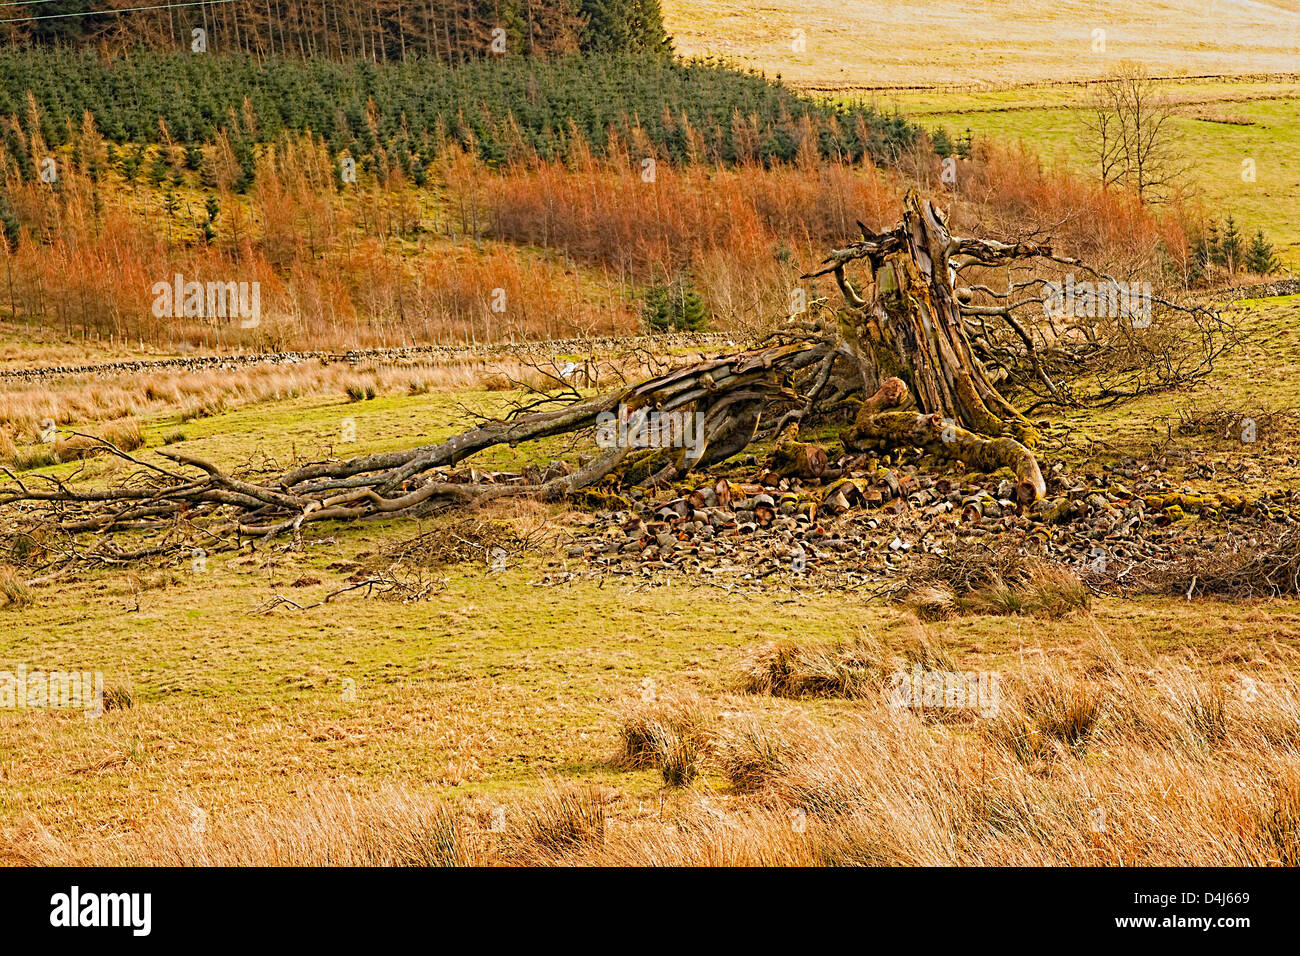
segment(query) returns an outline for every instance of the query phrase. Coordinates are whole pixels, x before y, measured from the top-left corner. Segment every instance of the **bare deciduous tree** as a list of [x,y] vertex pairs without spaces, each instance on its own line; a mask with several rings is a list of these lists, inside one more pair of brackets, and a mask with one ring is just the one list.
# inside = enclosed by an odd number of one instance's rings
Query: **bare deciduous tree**
[[1085,123],[1091,135],[1088,145],[1103,187],[1118,186],[1132,190],[1143,202],[1160,202],[1166,200],[1182,179],[1187,167],[1182,160],[1172,121],[1176,114],[1168,96],[1163,93],[1157,80],[1138,67],[1125,67],[1091,87]]

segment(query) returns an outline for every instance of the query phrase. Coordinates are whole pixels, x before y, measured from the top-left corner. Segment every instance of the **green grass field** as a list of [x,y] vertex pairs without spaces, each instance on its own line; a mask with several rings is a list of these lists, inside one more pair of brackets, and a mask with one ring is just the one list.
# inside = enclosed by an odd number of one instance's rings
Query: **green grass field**
[[[440,520],[310,526],[300,542],[278,541],[235,555],[81,571],[37,587],[33,606],[0,611],[0,661],[39,667],[95,667],[112,686],[130,686],[135,704],[92,721],[51,711],[0,712],[0,830],[10,858],[37,833],[54,843],[146,829],[196,809],[232,821],[248,808],[276,806],[333,786],[361,795],[392,783],[412,792],[474,801],[534,792],[543,779],[589,782],[619,794],[615,813],[631,813],[661,792],[658,774],[611,765],[620,713],[648,687],[696,691],[720,703],[779,716],[789,703],[735,696],[744,650],[773,639],[827,641],[869,632],[892,638],[921,631],[973,671],[1013,665],[1041,654],[1068,661],[1099,634],[1127,651],[1164,655],[1212,670],[1228,649],[1300,648],[1300,601],[1238,603],[1109,597],[1096,600],[1091,613],[1046,620],[975,615],[930,625],[868,594],[776,591],[760,599],[687,579],[648,589],[622,580],[543,584],[572,567],[561,547],[574,515],[558,505],[504,508],[502,517],[541,529],[542,547],[516,557],[498,574],[479,561],[418,570],[435,588],[428,600],[403,603],[347,592],[318,607],[263,609],[279,596],[306,607],[347,584],[352,571]],[[1243,304],[1237,312],[1245,343],[1195,392],[1155,395],[1119,409],[1067,415],[1042,450],[1048,463],[1058,454],[1082,470],[1150,447],[1181,407],[1221,400],[1246,409],[1295,407],[1300,401],[1294,356],[1300,355],[1300,297]],[[179,448],[223,463],[328,450],[346,417],[356,424],[356,454],[439,440],[457,429],[467,409],[499,409],[509,393],[433,392],[354,403],[326,396],[252,406],[187,423]],[[1190,449],[1229,472],[1248,461],[1244,485],[1259,490],[1300,483],[1290,432],[1255,450],[1207,443]],[[828,727],[854,716],[854,703],[832,699],[801,703],[801,710]],[[163,414],[144,425],[150,448],[179,423]],[[560,452],[561,448],[502,452],[501,466]],[[706,779],[705,792],[726,786]]]
[[[1296,196],[1300,195],[1300,83],[1271,81],[1178,82],[1165,85],[1166,95],[1178,105],[1178,115],[1172,125],[1172,139],[1185,172],[1184,181],[1202,196],[1211,216],[1221,220],[1232,214],[1244,232],[1262,228],[1274,244],[1279,258],[1293,269],[1300,267],[1300,225],[1295,214]],[[931,131],[941,126],[955,137],[969,129],[975,137],[1022,141],[1038,152],[1046,161],[1085,174],[1096,172],[1088,157],[1089,134],[1083,109],[1086,91],[1076,86],[1049,86],[1038,88],[981,93],[940,91],[892,93],[878,99],[881,105],[895,107]],[[1243,175],[1245,161],[1253,162],[1253,182]]]

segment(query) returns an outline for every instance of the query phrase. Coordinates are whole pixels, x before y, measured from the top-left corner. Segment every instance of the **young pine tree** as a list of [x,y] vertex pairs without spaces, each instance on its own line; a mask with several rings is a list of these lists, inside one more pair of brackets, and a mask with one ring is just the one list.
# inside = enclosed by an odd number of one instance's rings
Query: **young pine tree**
[[20,233],[20,224],[4,192],[0,190],[0,229],[10,249],[16,248]]
[[1226,267],[1226,258],[1224,254],[1218,224],[1212,220],[1208,225],[1207,232],[1204,242],[1205,260],[1209,266]]
[[668,56],[672,53],[672,42],[665,31],[660,0],[582,0],[581,13],[588,20],[581,36],[581,49],[585,52],[608,53],[642,51]]
[[1235,275],[1242,265],[1244,258],[1244,243],[1233,217],[1229,216],[1226,221],[1224,230],[1221,240],[1221,250],[1225,265],[1230,274]]
[[931,136],[935,154],[942,158],[946,158],[953,155],[956,149],[947,131],[943,126],[939,126],[932,131]]
[[955,140],[954,147],[956,155],[960,158],[965,159],[971,159],[973,155],[973,132],[968,126],[963,133]]
[[202,235],[205,243],[210,245],[216,238],[216,220],[220,211],[219,201],[215,196],[209,195],[205,201],[206,220],[202,223]]
[[669,282],[652,286],[646,294],[643,314],[651,330],[658,332],[674,330],[687,331],[701,331],[707,326],[707,312],[702,300],[686,278],[679,277]]
[[1257,233],[1247,249],[1245,263],[1248,270],[1253,273],[1260,275],[1266,275],[1280,270],[1280,263],[1275,256],[1272,244],[1267,241],[1261,228]]

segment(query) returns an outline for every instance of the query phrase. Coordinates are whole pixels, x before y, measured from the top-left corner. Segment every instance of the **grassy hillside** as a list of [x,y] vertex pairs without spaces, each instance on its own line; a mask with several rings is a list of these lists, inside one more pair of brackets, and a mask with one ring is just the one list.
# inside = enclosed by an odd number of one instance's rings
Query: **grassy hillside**
[[[1255,2],[1248,0],[1166,0],[1121,6],[1101,0],[1007,4],[1001,0],[883,0],[848,4],[832,0],[766,0],[757,6],[744,0],[664,0],[665,20],[681,54],[718,55],[781,77],[798,88],[843,91],[955,84],[1010,84],[1100,76],[1120,61],[1137,61],[1159,75],[1236,75],[1294,71],[1300,54],[1300,6],[1293,1]],[[1096,29],[1105,30],[1105,52],[1092,50]],[[804,50],[792,50],[797,31],[803,31]]]
[[[1204,197],[1214,217],[1221,219],[1230,214],[1252,231],[1261,227],[1275,243],[1280,258],[1294,269],[1300,266],[1300,224],[1294,214],[1300,179],[1300,77],[1226,82],[1176,81],[1164,85],[1163,92],[1178,105],[1178,117],[1171,126],[1187,179]],[[1070,84],[981,93],[962,91],[910,91],[887,94],[880,102],[905,112],[930,131],[941,125],[955,135],[969,129],[977,136],[1023,140],[1050,161],[1083,174],[1095,172],[1089,161],[1084,89]],[[1254,160],[1255,181],[1242,179],[1243,160]]]
[[[757,8],[732,0],[665,0],[665,15],[680,52],[690,55],[710,54],[775,75],[794,87],[854,100],[868,94],[881,111],[897,110],[930,130],[941,124],[955,135],[967,130],[989,138],[1023,140],[1051,163],[1088,173],[1081,105],[1087,91],[1078,84],[1130,63],[1142,64],[1153,75],[1172,78],[1165,90],[1183,106],[1184,117],[1175,124],[1187,165],[1187,182],[1200,190],[1217,219],[1231,214],[1251,231],[1264,228],[1285,265],[1300,267],[1300,230],[1291,211],[1300,188],[1300,75],[1300,4],[1292,0],[1264,3],[1241,0],[1176,0],[1121,7],[1096,0],[1008,5],[992,0],[928,3],[899,0],[854,4],[769,0]],[[1243,183],[1241,171],[1243,159],[1255,161],[1256,181]],[[1095,29],[1105,30],[1104,50],[1093,50]]]
[[[0,864],[690,864],[1295,865],[1300,862],[1300,597],[1272,582],[1300,568],[1300,295],[1231,303],[1223,312],[1240,337],[1203,382],[1102,408],[1033,411],[1039,459],[1061,498],[1032,521],[1011,500],[1015,484],[933,461],[944,484],[919,484],[897,448],[879,464],[901,493],[887,505],[840,511],[829,493],[798,539],[801,484],[775,485],[770,530],[735,521],[641,541],[636,520],[679,491],[554,501],[512,496],[461,511],[308,523],[279,538],[213,539],[191,511],[155,534],[119,529],[99,552],[63,539],[23,504],[5,506],[0,539],[0,669],[99,670],[109,689],[103,715],[0,702]],[[1300,266],[1300,77],[1300,1],[1178,0],[1143,5],[872,0],[663,0],[678,48],[781,74],[809,97],[739,71],[628,59],[405,67],[141,56],[130,63],[0,53],[0,223],[9,233],[0,278],[0,370],[286,344],[315,348],[634,330],[643,300],[669,276],[698,287],[729,352],[790,309],[793,279],[849,233],[891,224],[910,185],[943,197],[954,234],[1053,235],[1059,249],[1104,263],[1183,243],[1182,206],[1153,206],[1093,185],[1081,141],[1082,80],[1132,58],[1159,74],[1270,74],[1254,78],[1170,79],[1183,155],[1212,217],[1267,231],[1291,266]],[[427,446],[535,399],[549,361],[589,363],[574,387],[603,389],[705,354],[676,340],[666,349],[556,355],[550,342],[501,360],[376,357],[272,365],[51,373],[0,388],[0,462],[29,487],[111,487],[178,451],[259,480],[296,462],[348,458]],[[247,335],[151,310],[153,282],[177,272],[266,282],[266,320]],[[890,698],[885,683],[903,670],[1000,682],[998,712]],[[517,472],[592,455],[591,437],[560,435],[491,449],[461,466]],[[951,188],[911,122],[975,139]],[[711,475],[754,497],[766,440]],[[136,461],[91,454],[68,430],[112,436]],[[840,455],[831,423],[800,434]],[[36,179],[36,159],[58,158],[56,183]],[[342,178],[340,153],[361,159],[358,180]],[[665,564],[682,544],[700,559]],[[993,143],[1021,138],[1038,154]],[[171,83],[145,82],[154,62]]]

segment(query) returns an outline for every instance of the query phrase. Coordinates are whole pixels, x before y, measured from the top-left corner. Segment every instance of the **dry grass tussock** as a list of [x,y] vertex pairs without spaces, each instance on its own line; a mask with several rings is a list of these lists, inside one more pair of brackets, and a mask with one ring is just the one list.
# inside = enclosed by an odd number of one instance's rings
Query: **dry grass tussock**
[[[0,858],[29,863],[458,865],[578,864],[685,865],[1294,865],[1300,862],[1300,686],[1283,669],[1201,672],[1152,658],[1127,660],[1101,640],[1075,663],[1038,663],[1001,673],[997,713],[958,725],[931,719],[925,708],[898,705],[883,692],[857,696],[835,715],[816,714],[795,703],[729,696],[715,699],[649,687],[621,714],[617,763],[627,772],[680,760],[678,750],[689,751],[690,775],[664,770],[667,787],[651,811],[610,788],[544,781],[539,791],[497,804],[481,797],[453,803],[392,789],[360,797],[329,787],[291,805],[245,812],[179,808],[172,826],[108,838],[61,840],[30,820],[2,835]],[[799,648],[798,660],[833,659],[848,652],[875,655],[875,644]],[[922,655],[915,640],[883,650],[893,660]]]
[[657,767],[666,785],[675,786],[690,784],[698,775],[709,742],[711,715],[703,700],[697,696],[677,691],[661,692],[648,680],[640,690],[640,701],[627,708],[620,718],[618,747],[612,763],[625,768]]
[[498,851],[505,859],[531,864],[555,860],[576,849],[602,843],[606,834],[607,819],[606,796],[595,787],[567,785],[547,782],[540,796],[524,802],[512,810],[494,811],[496,830],[505,822],[504,837]]
[[748,654],[742,670],[741,689],[747,693],[790,698],[817,697],[862,698],[879,694],[889,674],[915,666],[937,670],[951,670],[955,666],[945,650],[933,641],[924,630],[916,629],[892,647],[865,630],[850,640],[828,643],[768,642],[753,648]]
[[35,604],[37,599],[35,590],[23,581],[14,569],[6,566],[0,566],[0,610],[18,610]]
[[53,453],[59,462],[78,461],[110,453],[105,446],[106,441],[124,452],[132,452],[144,446],[145,440],[139,421],[131,417],[106,423],[96,428],[93,434],[83,433],[61,438],[54,443]]

